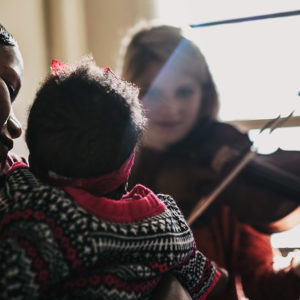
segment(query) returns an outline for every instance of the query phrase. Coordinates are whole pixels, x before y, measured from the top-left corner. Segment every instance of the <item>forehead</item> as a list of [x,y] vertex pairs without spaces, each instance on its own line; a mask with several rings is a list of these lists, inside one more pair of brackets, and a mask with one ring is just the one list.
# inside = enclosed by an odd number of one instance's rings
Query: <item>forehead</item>
[[135,83],[141,88],[144,89],[148,89],[149,87],[153,87],[163,89],[173,89],[181,85],[192,85],[197,84],[195,80],[192,75],[180,70],[168,67],[167,65],[163,66],[158,63],[152,63],[146,68],[144,72]]
[[1,74],[5,73],[9,73],[6,75],[12,75],[17,76],[21,78],[23,74],[23,62],[21,54],[18,47],[16,46],[12,46],[0,45],[0,72]]

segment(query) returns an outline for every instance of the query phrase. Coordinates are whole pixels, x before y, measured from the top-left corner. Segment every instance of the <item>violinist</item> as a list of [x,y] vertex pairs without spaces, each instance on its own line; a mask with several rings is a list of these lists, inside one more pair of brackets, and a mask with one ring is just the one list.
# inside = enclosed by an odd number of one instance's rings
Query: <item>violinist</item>
[[[196,45],[184,37],[180,29],[169,26],[150,26],[135,31],[125,51],[123,59],[122,75],[125,80],[135,83],[140,89],[140,98],[149,121],[136,160],[129,183],[132,187],[137,183],[145,184],[157,193],[164,193],[172,195],[187,218],[190,214],[193,208],[202,197],[210,192],[228,169],[237,159],[249,150],[251,143],[246,135],[230,125],[218,122],[216,118],[218,109],[218,94],[207,64],[204,57]],[[273,198],[275,215],[267,215],[266,221],[272,223],[282,216],[282,211],[278,208],[288,207],[287,212],[292,212],[298,205],[294,199],[290,199],[252,180],[254,167],[248,167],[235,181],[193,224],[192,228],[198,248],[210,259],[229,272],[229,281],[221,299],[244,299],[244,295],[250,299],[279,299],[298,300],[300,295],[300,266],[296,264],[277,272],[273,270],[273,250],[270,243],[270,235],[257,230],[267,211],[257,206],[261,203],[267,208],[266,198]],[[247,212],[253,213],[256,207],[260,212],[249,219]],[[265,165],[257,159],[256,167]],[[251,198],[248,204],[243,202],[243,198]],[[236,207],[244,208],[240,216]],[[272,158],[267,158],[268,165],[272,164]],[[281,198],[287,199],[282,206]],[[284,154],[284,159],[289,157]],[[279,161],[277,167],[281,166]]]

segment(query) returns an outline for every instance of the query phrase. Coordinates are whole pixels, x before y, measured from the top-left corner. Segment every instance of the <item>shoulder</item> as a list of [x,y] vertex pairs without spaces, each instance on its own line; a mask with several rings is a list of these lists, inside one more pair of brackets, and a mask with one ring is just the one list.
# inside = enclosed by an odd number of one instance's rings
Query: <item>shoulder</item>
[[157,194],[158,198],[166,205],[166,212],[164,213],[169,214],[168,218],[173,219],[173,222],[178,224],[178,225],[181,229],[182,230],[187,232],[191,232],[191,231],[185,220],[184,216],[178,206],[176,202],[170,195],[162,194]]
[[181,214],[181,212],[176,202],[173,198],[172,196],[165,194],[157,194],[157,196],[166,206],[168,208],[173,210],[173,209],[177,211]]
[[46,196],[46,193],[52,194],[63,194],[64,192],[42,181],[33,174],[25,164],[21,162],[17,162],[11,167],[6,176],[5,187],[10,196],[18,198],[20,197],[24,198],[29,196],[35,194],[35,195],[43,193],[44,196]]
[[248,143],[250,146],[250,141],[247,133],[242,132],[232,125],[227,123],[215,121],[213,121],[211,128],[211,132],[215,135],[215,139],[218,139],[222,141],[226,141],[228,143],[242,143],[240,142]]
[[202,153],[209,153],[213,152],[217,149],[223,145],[228,145],[231,147],[239,149],[244,149],[252,144],[251,143],[247,134],[240,131],[235,127],[230,124],[210,119],[199,121],[196,125],[192,131],[181,141],[169,148],[173,151],[177,152],[183,149],[191,150],[192,149],[198,149]]
[[[62,190],[45,183],[38,178],[26,167],[19,167],[9,172],[6,178],[5,183],[1,190],[0,198],[4,199],[7,206],[6,209],[5,214],[21,216],[19,217],[28,220],[23,214],[29,213],[29,215],[40,220],[42,215],[46,218],[46,216],[50,217],[54,219],[59,219],[60,215],[56,213],[59,211],[75,211],[80,210],[76,204],[66,192]],[[17,216],[10,221],[18,220]]]

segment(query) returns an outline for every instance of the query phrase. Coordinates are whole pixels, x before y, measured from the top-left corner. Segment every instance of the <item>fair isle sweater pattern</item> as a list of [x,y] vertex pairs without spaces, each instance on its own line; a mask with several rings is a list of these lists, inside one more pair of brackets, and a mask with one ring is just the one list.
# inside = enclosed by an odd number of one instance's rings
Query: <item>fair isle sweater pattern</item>
[[0,199],[7,203],[7,209],[0,212],[0,299],[147,299],[165,271],[171,271],[189,292],[193,299],[204,299],[213,287],[218,279],[219,274],[211,264],[195,247],[193,236],[174,200],[170,196],[158,195],[159,199],[166,205],[166,209],[160,214],[132,223],[119,223],[100,219],[83,209],[62,190],[52,187],[41,182],[26,168],[16,168],[8,177],[5,185],[0,194]]

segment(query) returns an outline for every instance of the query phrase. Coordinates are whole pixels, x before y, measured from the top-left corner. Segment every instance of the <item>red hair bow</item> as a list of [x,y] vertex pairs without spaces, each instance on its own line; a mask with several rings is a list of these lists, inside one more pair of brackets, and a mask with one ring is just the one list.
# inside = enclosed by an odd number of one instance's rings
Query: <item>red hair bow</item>
[[63,71],[68,70],[71,68],[71,65],[66,63],[61,62],[53,59],[51,65],[51,69],[53,74],[55,75],[59,72]]
[[113,73],[109,67],[107,67],[104,69],[104,73],[108,73],[112,74],[115,79],[119,80],[119,78]]

